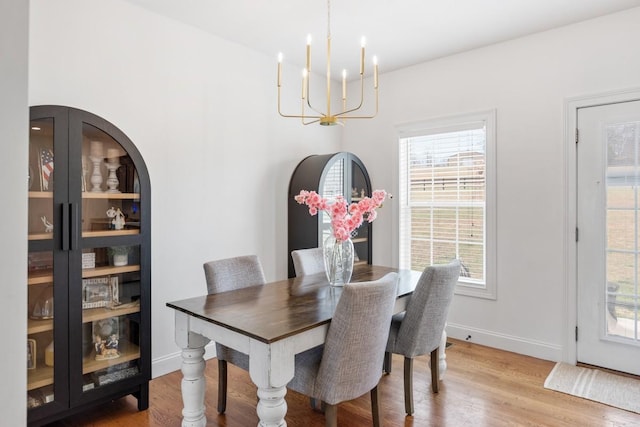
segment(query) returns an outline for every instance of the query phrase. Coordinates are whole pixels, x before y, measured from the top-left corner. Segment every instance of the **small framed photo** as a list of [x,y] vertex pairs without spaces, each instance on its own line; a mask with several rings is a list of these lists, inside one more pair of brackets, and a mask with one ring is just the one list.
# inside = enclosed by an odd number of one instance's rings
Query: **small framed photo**
[[111,304],[112,296],[112,289],[109,277],[102,277],[98,278],[82,279],[82,308],[84,309],[106,307]]
[[36,367],[36,341],[33,339],[28,339],[27,342],[27,369],[35,369]]

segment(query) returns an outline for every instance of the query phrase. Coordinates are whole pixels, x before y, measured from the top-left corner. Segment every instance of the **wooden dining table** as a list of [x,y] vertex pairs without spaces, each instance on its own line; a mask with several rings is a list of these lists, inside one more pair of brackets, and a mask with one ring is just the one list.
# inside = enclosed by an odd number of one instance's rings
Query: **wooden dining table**
[[[181,349],[183,378],[181,387],[184,408],[182,425],[192,427],[206,425],[204,398],[206,388],[204,372],[205,366],[205,346],[212,340],[249,355],[249,374],[257,389],[258,401],[257,405],[258,425],[263,427],[286,426],[286,387],[294,375],[294,365],[295,355],[324,343],[330,322],[342,292],[342,287],[331,287],[323,273],[272,282],[261,286],[254,286],[232,291],[196,297],[167,303],[168,307],[175,309],[175,341]],[[403,312],[420,276],[419,272],[364,264],[355,266],[351,282],[375,281],[390,272],[397,272],[399,277],[398,292],[394,313]],[[446,335],[444,332],[440,348],[440,373],[446,370],[445,351]]]

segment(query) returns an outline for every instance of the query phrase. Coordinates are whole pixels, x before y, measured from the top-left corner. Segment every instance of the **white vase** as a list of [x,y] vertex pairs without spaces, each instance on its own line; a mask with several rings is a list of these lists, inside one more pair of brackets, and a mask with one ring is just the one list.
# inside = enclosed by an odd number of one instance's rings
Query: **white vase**
[[353,243],[350,238],[344,241],[337,240],[332,233],[324,242],[323,247],[324,265],[327,278],[331,286],[342,286],[350,282],[351,276],[353,271],[354,253],[354,248]]

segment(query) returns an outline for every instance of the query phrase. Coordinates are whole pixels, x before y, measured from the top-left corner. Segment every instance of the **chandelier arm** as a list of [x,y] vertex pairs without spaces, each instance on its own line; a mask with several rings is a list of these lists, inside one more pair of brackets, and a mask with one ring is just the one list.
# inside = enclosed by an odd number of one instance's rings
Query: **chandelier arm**
[[362,73],[360,76],[361,88],[361,95],[360,102],[358,106],[347,110],[346,109],[336,115],[336,117],[340,117],[351,112],[357,111],[358,110],[363,106],[364,96],[364,81]]
[[311,105],[310,101],[310,97],[308,94],[307,99],[307,106],[321,117],[327,116],[327,114],[323,113],[324,112],[318,110]]
[[367,119],[374,118],[378,113],[378,92],[376,88],[375,95],[376,101],[375,105],[376,105],[375,111],[372,115],[364,116],[347,116],[343,115],[355,110],[344,111],[346,112],[340,113],[335,115],[335,117],[338,117],[344,120],[347,119]]
[[281,93],[281,88],[279,85],[278,90],[278,97],[277,102],[278,112],[280,116],[287,118],[300,118],[304,120],[305,119],[317,119],[313,122],[317,122],[322,118],[326,116],[322,113],[318,113],[318,115],[310,115],[304,114],[304,110],[303,109],[303,114],[298,115],[286,114],[281,111],[281,101],[280,97]]
[[[316,113],[319,115],[317,116],[312,116],[315,117],[321,118],[327,116],[327,114],[321,111],[320,111],[311,105],[310,98],[310,80],[311,74],[312,73],[308,72],[306,80],[306,103],[308,107]],[[304,99],[303,102],[304,104]]]

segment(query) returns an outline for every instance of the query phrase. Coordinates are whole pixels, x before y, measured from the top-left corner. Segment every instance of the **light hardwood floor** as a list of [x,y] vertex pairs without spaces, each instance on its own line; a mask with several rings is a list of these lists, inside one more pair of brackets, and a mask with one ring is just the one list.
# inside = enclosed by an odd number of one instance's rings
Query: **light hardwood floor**
[[[423,356],[414,362],[414,397],[416,413],[411,417],[404,416],[402,358],[394,355],[392,374],[383,376],[380,383],[382,420],[384,426],[485,427],[517,426],[588,427],[594,426],[621,427],[640,426],[640,415],[542,388],[544,381],[555,363],[452,339],[447,352],[448,369],[437,395],[430,392],[428,358]],[[135,399],[131,397],[121,399],[94,411],[51,424],[51,427],[87,426],[98,427],[139,427],[180,426],[182,404],[180,391],[181,373],[178,371],[153,380],[150,385],[150,409],[138,413]],[[256,426],[258,421],[255,411],[256,391],[247,373],[229,364],[229,389],[226,415],[221,416],[216,413],[217,379],[217,363],[209,362],[206,369],[207,385],[206,399],[208,426],[224,426],[235,427]],[[323,415],[312,410],[306,397],[289,391],[286,398],[288,405],[287,423],[289,427],[324,427]],[[352,427],[371,426],[369,394],[360,398],[340,405],[338,411],[338,425]]]

